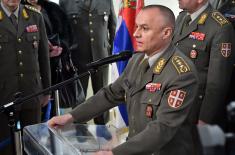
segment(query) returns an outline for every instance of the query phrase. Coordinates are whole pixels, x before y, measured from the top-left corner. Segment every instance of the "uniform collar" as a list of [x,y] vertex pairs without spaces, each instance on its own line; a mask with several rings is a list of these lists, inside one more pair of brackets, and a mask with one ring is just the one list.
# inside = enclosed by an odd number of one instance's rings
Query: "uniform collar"
[[[2,0],[1,2],[1,6],[3,10],[6,14],[9,18],[11,14],[11,13],[3,4]],[[16,17],[18,20],[19,9],[19,5],[17,8],[13,13]]]
[[206,9],[209,5],[209,2],[207,2],[207,3],[203,5],[200,9],[190,15],[191,19],[192,19],[190,23],[191,24],[202,12],[206,10]]
[[145,57],[143,58],[148,58],[149,65],[150,67],[154,65],[156,61],[166,50],[169,46],[168,44],[164,49],[160,51],[153,55],[154,56],[148,57],[145,53]]

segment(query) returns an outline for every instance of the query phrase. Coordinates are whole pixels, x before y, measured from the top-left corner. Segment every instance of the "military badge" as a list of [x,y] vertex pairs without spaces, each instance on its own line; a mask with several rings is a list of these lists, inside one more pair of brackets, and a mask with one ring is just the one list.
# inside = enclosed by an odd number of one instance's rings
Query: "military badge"
[[146,89],[150,92],[155,92],[161,90],[161,83],[149,83],[146,85]]
[[192,49],[194,50],[191,50],[190,54],[190,58],[195,59],[197,58],[197,54],[198,54],[196,50]]
[[37,32],[38,32],[38,30],[37,25],[30,25],[26,27],[26,31],[30,33]]
[[0,22],[3,18],[3,13],[0,9]]
[[227,19],[219,12],[215,11],[217,12],[213,12],[212,15],[213,19],[217,22],[222,26],[229,23]]
[[34,49],[38,48],[38,42],[35,40],[33,43],[33,48],[36,48]]
[[221,52],[223,56],[227,58],[228,57],[231,55],[231,43],[222,43],[221,46]]
[[160,58],[157,62],[154,68],[154,73],[156,74],[160,74],[164,67],[166,63],[166,60],[164,58]]
[[201,15],[199,21],[198,19],[198,24],[202,25],[203,24],[204,24],[208,16],[208,15],[209,14],[205,13]]
[[108,15],[104,15],[104,21],[107,22],[108,20]]
[[153,106],[151,104],[147,104],[145,112],[146,117],[151,118],[153,117]]
[[204,33],[198,32],[191,32],[191,35],[190,33],[189,38],[197,40],[202,41],[204,40],[206,35]]
[[23,8],[22,13],[24,19],[28,19],[29,17],[25,9],[24,10]]
[[177,108],[181,107],[181,106],[183,103],[184,99],[186,95],[186,92],[181,90],[174,90],[172,91],[171,91],[168,97],[168,105],[173,108]]
[[184,60],[184,59],[178,56],[174,56],[172,59],[172,62],[174,66],[178,72],[179,74],[189,72],[190,70],[189,66],[187,64]]

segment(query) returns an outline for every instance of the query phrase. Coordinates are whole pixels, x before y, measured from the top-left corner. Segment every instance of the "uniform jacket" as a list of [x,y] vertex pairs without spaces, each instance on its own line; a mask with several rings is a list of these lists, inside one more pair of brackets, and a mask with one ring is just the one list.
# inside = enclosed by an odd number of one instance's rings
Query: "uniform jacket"
[[192,142],[190,129],[192,124],[188,121],[188,115],[197,93],[198,86],[197,81],[198,80],[195,68],[191,61],[172,45],[156,60],[154,65],[145,73],[141,80],[139,75],[141,62],[144,57],[144,53],[136,53],[130,60],[123,74],[112,84],[102,89],[94,96],[89,99],[83,104],[74,109],[71,113],[74,118],[80,122],[86,121],[99,113],[118,105],[119,103],[126,102],[129,119],[129,136],[128,141],[120,145],[112,150],[115,155],[146,155],[150,154],[161,155],[171,155],[175,154],[186,155],[193,154],[192,149]]
[[92,61],[106,57],[111,54],[111,46],[113,43],[113,39],[115,34],[116,20],[115,14],[113,6],[112,0],[92,0],[90,7],[85,6],[84,1],[80,0],[60,0],[60,5],[68,15],[69,20],[72,27],[74,38],[74,44],[78,44],[78,48],[72,52],[72,57],[74,62],[76,66],[83,66],[83,70],[86,64]]
[[[7,103],[14,100],[14,94],[17,92],[22,92],[22,95],[25,96],[37,92],[42,89],[50,86],[50,70],[48,48],[48,43],[45,29],[43,19],[40,13],[37,12],[30,7],[26,7],[22,5],[20,5],[18,25],[18,33],[12,23],[3,10],[0,5],[0,94],[1,104]],[[36,105],[31,103],[29,104],[24,104],[23,108],[32,108]],[[37,100],[38,106],[40,102]]]
[[[216,124],[224,123],[223,122],[225,118],[225,104],[226,96],[228,88],[230,81],[232,69],[232,65],[234,58],[234,46],[233,42],[234,34],[232,25],[217,11],[212,9],[213,8],[209,5],[204,12],[201,13],[189,26],[185,33],[180,35],[180,31],[183,24],[184,17],[186,16],[186,12],[184,11],[180,13],[176,21],[176,25],[177,25],[174,36],[173,41],[178,48],[187,56],[192,60],[197,68],[199,75],[200,82],[199,93],[197,97],[198,102],[196,106],[194,111],[197,112],[200,107],[199,119],[207,123]],[[197,119],[197,114],[195,114],[196,118]]]

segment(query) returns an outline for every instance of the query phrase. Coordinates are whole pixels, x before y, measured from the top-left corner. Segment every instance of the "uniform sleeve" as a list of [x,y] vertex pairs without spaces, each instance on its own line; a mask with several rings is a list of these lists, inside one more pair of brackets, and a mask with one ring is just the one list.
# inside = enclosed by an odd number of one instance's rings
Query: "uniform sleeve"
[[[159,108],[156,114],[156,120],[149,122],[144,130],[128,140],[128,141],[120,145],[112,150],[114,155],[122,155],[143,154],[148,154],[159,151],[162,147],[166,146],[169,141],[176,135],[178,130],[185,121],[188,116],[189,112],[194,100],[197,93],[198,86],[197,79],[193,73],[189,72],[176,77],[169,85],[164,92],[160,104]],[[174,91],[179,92],[184,94],[178,101],[183,101],[178,103],[179,107],[173,108],[177,104],[173,102],[177,101],[176,100],[172,102],[171,98]]]
[[113,45],[113,41],[115,36],[116,26],[116,17],[113,4],[113,1],[111,0],[110,7],[111,11],[108,24],[109,34],[110,39],[109,37],[109,43],[111,46],[110,51],[110,55],[112,54],[111,51],[112,53]]
[[[208,123],[212,124],[221,119],[221,115],[220,114],[225,111],[225,106],[226,97],[230,83],[231,75],[233,66],[234,56],[235,55],[234,50],[234,33],[232,25],[228,24],[224,26],[216,33],[216,34],[213,39],[210,51],[210,58],[207,79],[205,94],[201,107],[200,112],[199,119],[207,123]],[[207,110],[210,109],[210,111]]]
[[44,22],[42,16],[40,15],[39,25],[40,29],[40,37],[38,53],[38,58],[40,69],[40,75],[42,79],[42,83],[43,89],[50,87],[51,83],[51,78],[49,58],[49,52],[48,41],[45,28]]

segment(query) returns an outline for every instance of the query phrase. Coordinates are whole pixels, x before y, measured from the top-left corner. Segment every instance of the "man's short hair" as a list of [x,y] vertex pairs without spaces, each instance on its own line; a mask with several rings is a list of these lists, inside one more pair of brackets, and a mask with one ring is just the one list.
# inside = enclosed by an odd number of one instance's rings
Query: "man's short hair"
[[173,30],[175,26],[175,17],[173,11],[167,7],[162,5],[148,5],[142,8],[143,12],[144,10],[155,9],[159,9],[161,13],[165,19],[166,23],[172,26]]

